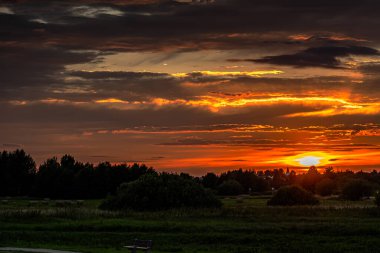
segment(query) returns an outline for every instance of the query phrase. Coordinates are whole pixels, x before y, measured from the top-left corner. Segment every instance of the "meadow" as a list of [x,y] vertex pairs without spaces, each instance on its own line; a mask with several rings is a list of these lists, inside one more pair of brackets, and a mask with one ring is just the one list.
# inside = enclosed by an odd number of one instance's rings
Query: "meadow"
[[267,207],[266,202],[270,196],[254,196],[245,195],[234,197],[222,197],[223,208],[194,210],[185,209],[155,212],[112,212],[96,209],[101,200],[71,201],[37,200],[23,199],[4,199],[0,201],[0,246],[24,247],[61,249],[93,253],[116,253],[129,252],[121,246],[127,245],[135,238],[153,240],[153,252],[233,252],[237,253],[270,252],[377,252],[380,247],[380,209],[375,206],[372,199],[357,201],[344,201],[334,197],[321,199],[321,205],[310,207]]

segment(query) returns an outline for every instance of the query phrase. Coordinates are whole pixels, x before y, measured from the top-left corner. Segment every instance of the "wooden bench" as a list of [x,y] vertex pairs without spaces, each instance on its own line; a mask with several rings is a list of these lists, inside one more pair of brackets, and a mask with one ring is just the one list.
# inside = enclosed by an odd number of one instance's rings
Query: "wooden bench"
[[133,245],[128,246],[124,246],[124,248],[130,249],[131,253],[135,253],[138,251],[136,250],[141,250],[147,253],[149,253],[151,252],[152,244],[152,240],[142,240],[136,239],[133,241]]

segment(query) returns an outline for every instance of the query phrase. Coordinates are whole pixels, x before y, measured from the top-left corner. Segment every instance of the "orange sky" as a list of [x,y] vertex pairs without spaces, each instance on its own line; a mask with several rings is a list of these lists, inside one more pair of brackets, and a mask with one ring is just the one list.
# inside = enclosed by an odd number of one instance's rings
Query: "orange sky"
[[[375,4],[348,2],[343,9],[325,1],[313,1],[306,7],[300,0],[290,4],[279,0],[259,1],[241,1],[219,0],[196,3],[189,1],[54,1],[43,4],[6,1],[0,4],[0,32],[5,35],[0,38],[0,145],[5,149],[23,148],[40,162],[52,156],[71,154],[81,161],[143,163],[161,170],[182,171],[198,174],[206,172],[240,168],[305,168],[311,165],[341,169],[367,170],[380,169],[380,61],[378,27],[379,18]],[[334,21],[331,16],[340,18]]]

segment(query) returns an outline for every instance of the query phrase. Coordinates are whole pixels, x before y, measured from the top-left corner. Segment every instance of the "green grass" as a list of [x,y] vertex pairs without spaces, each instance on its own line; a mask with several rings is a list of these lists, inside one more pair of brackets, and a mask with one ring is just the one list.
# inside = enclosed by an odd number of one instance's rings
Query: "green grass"
[[8,200],[7,204],[0,203],[0,246],[12,246],[60,249],[96,253],[118,253],[129,252],[121,247],[135,238],[154,240],[153,252],[232,252],[236,253],[263,252],[377,252],[380,245],[380,209],[376,208],[371,199],[358,202],[343,201],[338,199],[322,199],[319,207],[267,207],[266,202],[270,196],[240,196],[223,198],[224,207],[220,210],[174,210],[165,212],[143,213],[130,212],[124,213],[104,212],[95,208],[101,201],[85,201],[79,206],[57,207],[52,200],[42,206],[36,203],[30,204],[28,200]]

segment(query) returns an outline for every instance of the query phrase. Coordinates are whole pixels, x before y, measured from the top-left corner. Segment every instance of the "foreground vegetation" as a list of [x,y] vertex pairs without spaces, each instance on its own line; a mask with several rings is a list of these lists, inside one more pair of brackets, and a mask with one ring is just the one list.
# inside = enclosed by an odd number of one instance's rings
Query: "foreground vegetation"
[[10,199],[1,201],[0,218],[0,246],[16,246],[61,249],[99,253],[128,252],[121,247],[135,238],[154,240],[154,252],[348,252],[376,252],[380,245],[380,209],[376,207],[372,199],[357,201],[346,201],[335,198],[321,198],[320,206],[306,207],[267,207],[266,203],[271,196],[245,196],[222,198],[223,209],[181,209],[158,212],[116,212],[102,211],[97,208],[101,201],[69,201],[23,200]]

